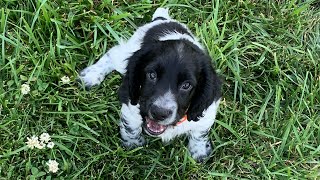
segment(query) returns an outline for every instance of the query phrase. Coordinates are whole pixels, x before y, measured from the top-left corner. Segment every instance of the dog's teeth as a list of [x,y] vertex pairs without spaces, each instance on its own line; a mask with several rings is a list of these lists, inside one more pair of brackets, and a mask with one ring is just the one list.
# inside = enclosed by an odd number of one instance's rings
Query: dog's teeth
[[161,133],[165,131],[166,127],[166,126],[159,124],[158,123],[148,119],[147,117],[146,120],[146,126],[150,132],[157,133],[161,134]]

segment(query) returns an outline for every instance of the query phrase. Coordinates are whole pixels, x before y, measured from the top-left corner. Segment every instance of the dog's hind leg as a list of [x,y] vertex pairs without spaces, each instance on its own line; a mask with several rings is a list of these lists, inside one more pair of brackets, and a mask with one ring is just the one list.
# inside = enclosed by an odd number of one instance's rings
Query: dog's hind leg
[[94,64],[82,70],[79,75],[79,80],[81,80],[84,84],[86,88],[89,88],[93,86],[98,85],[104,80],[105,76],[111,72],[111,71],[115,70],[122,74],[126,73],[127,62],[128,64],[127,60],[132,54],[136,49],[131,49],[127,47],[127,43],[120,43],[119,45],[115,46],[112,48],[105,54]]

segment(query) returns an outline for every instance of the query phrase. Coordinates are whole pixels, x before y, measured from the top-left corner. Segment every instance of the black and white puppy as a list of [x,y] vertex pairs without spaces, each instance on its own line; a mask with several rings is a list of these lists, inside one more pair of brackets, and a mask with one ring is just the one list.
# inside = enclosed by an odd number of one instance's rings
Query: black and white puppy
[[214,122],[221,96],[220,88],[221,83],[211,64],[211,59],[208,55],[203,47],[184,24],[180,23],[175,20],[171,19],[168,13],[168,9],[158,8],[153,15],[153,21],[137,29],[137,30],[129,40],[111,48],[99,61],[80,72],[80,78],[87,88],[95,85],[99,85],[107,74],[114,70],[119,72],[124,75],[123,82],[119,90],[119,95],[122,106],[121,110],[120,131],[124,146],[129,147],[135,147],[145,145],[145,140],[141,131],[143,130],[149,135],[159,137],[166,142],[180,135],[186,134],[189,138],[188,148],[193,158],[200,162],[211,153],[212,149],[211,142],[208,136],[209,131]]

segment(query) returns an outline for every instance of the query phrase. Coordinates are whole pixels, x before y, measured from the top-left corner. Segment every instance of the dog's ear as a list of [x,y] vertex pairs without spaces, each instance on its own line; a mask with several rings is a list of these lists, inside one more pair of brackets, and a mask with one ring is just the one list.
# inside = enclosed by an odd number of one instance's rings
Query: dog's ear
[[145,80],[144,68],[145,68],[147,64],[150,60],[150,52],[148,47],[142,47],[142,48],[134,53],[133,54],[128,60],[127,71],[123,79],[122,84],[120,87],[118,92],[120,101],[127,104],[130,101],[131,104],[135,105],[138,103],[142,84]]
[[196,88],[189,107],[187,112],[188,118],[189,119],[194,121],[198,121],[200,117],[204,116],[203,115],[203,111],[207,109],[213,102],[218,100],[221,96],[221,81],[220,79],[214,70],[211,64],[211,59],[209,56],[205,55],[199,59],[200,65],[200,73],[198,77],[198,80]]

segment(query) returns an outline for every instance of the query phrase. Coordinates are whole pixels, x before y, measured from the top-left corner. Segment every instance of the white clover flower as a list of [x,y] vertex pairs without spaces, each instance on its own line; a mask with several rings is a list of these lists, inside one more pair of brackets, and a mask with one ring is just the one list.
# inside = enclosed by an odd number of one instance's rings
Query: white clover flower
[[34,147],[39,147],[39,142],[38,137],[34,136],[30,137],[32,138],[27,137],[28,141],[26,142],[27,146],[31,149],[34,149]]
[[24,94],[28,94],[30,91],[30,86],[27,84],[22,84],[21,89],[21,93]]
[[43,142],[48,143],[51,139],[50,135],[47,133],[42,133],[40,136],[40,141]]
[[67,76],[63,76],[61,79],[62,83],[64,84],[68,84],[70,82],[70,78]]
[[48,148],[52,149],[53,148],[55,144],[53,142],[49,142],[47,145]]
[[58,167],[59,163],[55,160],[50,160],[46,163],[49,167],[49,172],[57,173],[56,172],[60,169]]
[[34,146],[37,148],[40,149],[44,149],[46,147],[45,143],[41,141],[42,142],[40,142]]

